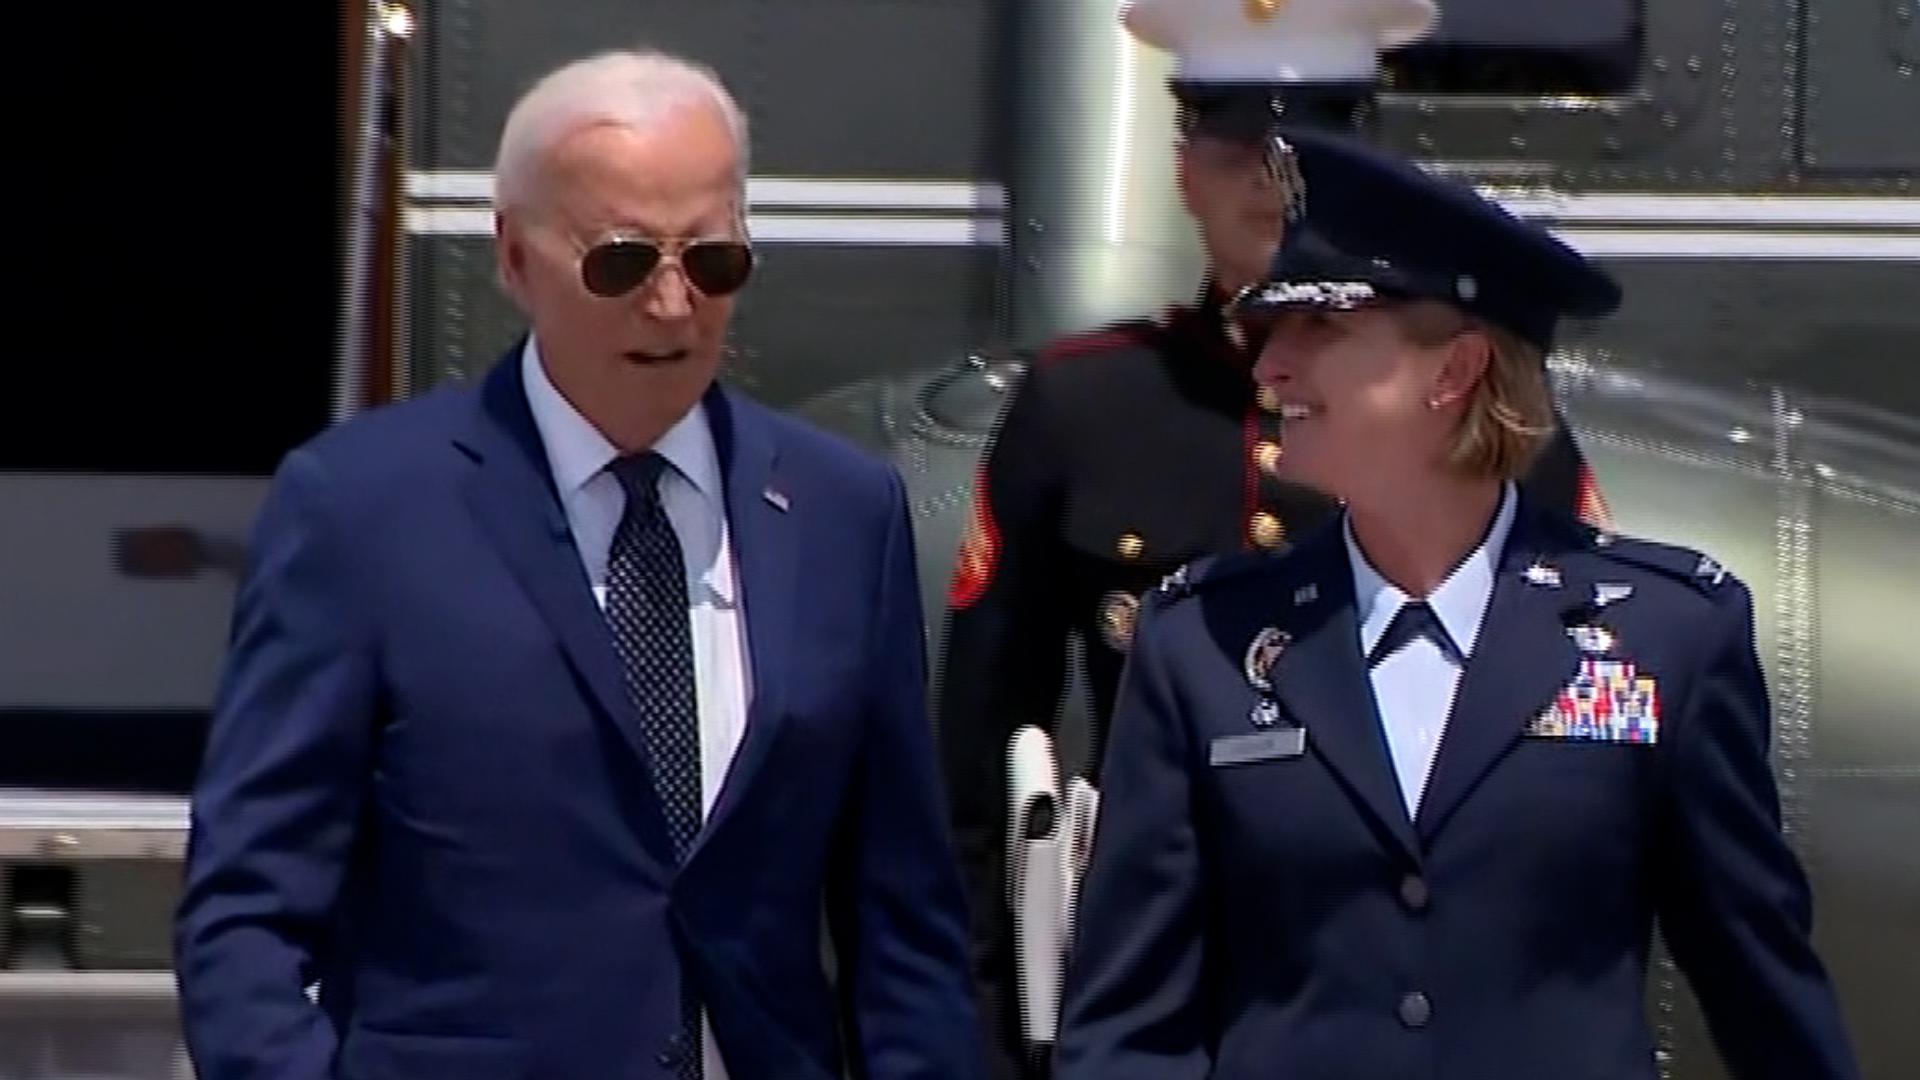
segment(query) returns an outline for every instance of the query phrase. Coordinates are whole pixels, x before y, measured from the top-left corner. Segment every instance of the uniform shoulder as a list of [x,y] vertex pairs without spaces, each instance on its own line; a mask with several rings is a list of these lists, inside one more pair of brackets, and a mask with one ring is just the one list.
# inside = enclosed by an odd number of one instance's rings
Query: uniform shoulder
[[1711,554],[1687,546],[1605,531],[1582,525],[1587,550],[1602,560],[1647,571],[1711,598],[1745,589],[1744,583]]
[[1177,603],[1185,599],[1202,594],[1229,583],[1243,581],[1253,576],[1276,571],[1286,559],[1284,555],[1261,551],[1237,551],[1203,556],[1179,567],[1165,577],[1149,595],[1150,602],[1163,606]]
[[1136,318],[1117,321],[1048,341],[1033,352],[1036,369],[1050,369],[1058,366],[1079,367],[1066,361],[1132,352],[1155,344],[1167,325],[1163,319]]

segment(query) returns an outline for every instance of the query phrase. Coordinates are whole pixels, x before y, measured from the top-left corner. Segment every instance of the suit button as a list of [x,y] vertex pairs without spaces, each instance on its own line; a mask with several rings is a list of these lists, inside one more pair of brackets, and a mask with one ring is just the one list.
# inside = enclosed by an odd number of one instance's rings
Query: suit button
[[1422,878],[1416,875],[1409,874],[1401,881],[1399,893],[1404,906],[1411,912],[1418,913],[1425,911],[1430,898],[1429,888]]
[[1423,992],[1413,991],[1404,995],[1399,1004],[1398,1015],[1403,1025],[1411,1029],[1419,1029],[1427,1024],[1431,1015],[1430,1001]]

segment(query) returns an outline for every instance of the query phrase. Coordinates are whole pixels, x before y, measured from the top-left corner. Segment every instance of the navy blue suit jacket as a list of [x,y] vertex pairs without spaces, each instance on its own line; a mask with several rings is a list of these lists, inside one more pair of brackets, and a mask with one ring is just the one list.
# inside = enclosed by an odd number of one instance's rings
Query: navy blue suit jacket
[[194,812],[176,950],[185,1031],[202,1080],[662,1079],[685,1048],[675,1038],[683,966],[697,989],[733,1078],[974,1077],[980,1069],[965,957],[965,917],[926,720],[922,621],[904,488],[888,467],[722,388],[707,394],[742,587],[755,693],[742,743],[714,812],[678,868],[610,637],[573,544],[519,377],[516,348],[480,385],[445,389],[357,418],[292,452],[277,475],[256,530]]
[[[1746,587],[1692,551],[1596,534],[1523,499],[1416,818],[1405,813],[1359,648],[1352,577],[1338,521],[1281,557],[1229,557],[1195,572],[1191,588],[1167,587],[1144,606],[1105,760],[1102,807],[1070,959],[1058,1060],[1060,1080],[1335,1080],[1653,1080],[1657,1064],[1643,996],[1654,921],[1697,992],[1722,1055],[1740,1080],[1833,1080],[1858,1076],[1833,992],[1810,943],[1810,887],[1781,833],[1767,750],[1770,718]],[[1654,743],[1553,738],[1529,729],[1583,660],[1569,627],[1598,625],[1616,635],[1608,655],[1657,680],[1661,729]],[[1271,671],[1282,726],[1304,727],[1304,752],[1227,765],[1216,741],[1250,734],[1259,694],[1246,675],[1248,645],[1269,625],[1292,635]],[[1631,587],[1631,596],[1594,608],[1596,584]]]

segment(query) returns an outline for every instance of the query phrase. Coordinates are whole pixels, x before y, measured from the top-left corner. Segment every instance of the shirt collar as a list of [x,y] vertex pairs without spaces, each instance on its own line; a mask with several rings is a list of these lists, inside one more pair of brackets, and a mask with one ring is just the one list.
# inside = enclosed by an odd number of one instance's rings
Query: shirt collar
[[[1463,660],[1472,655],[1497,576],[1495,568],[1513,524],[1517,502],[1515,484],[1508,482],[1493,520],[1481,542],[1426,599],[1444,628],[1461,650]],[[1357,543],[1348,514],[1343,520],[1343,532],[1354,583],[1362,655],[1370,655],[1398,611],[1412,598],[1378,572],[1370,563]]]
[[[522,356],[522,376],[531,411],[548,456],[555,485],[564,497],[581,490],[619,456],[620,451],[555,388],[540,358],[537,342],[529,335]],[[716,508],[720,503],[720,471],[703,401],[698,403],[659,439],[654,448]]]

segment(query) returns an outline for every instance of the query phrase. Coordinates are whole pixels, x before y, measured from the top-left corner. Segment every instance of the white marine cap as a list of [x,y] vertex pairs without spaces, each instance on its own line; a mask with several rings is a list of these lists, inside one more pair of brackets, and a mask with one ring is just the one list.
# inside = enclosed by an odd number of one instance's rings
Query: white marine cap
[[1435,0],[1123,0],[1122,22],[1140,42],[1169,51],[1179,59],[1175,81],[1195,83],[1253,83],[1262,84],[1372,82],[1377,74],[1380,52],[1418,40],[1438,22]]

